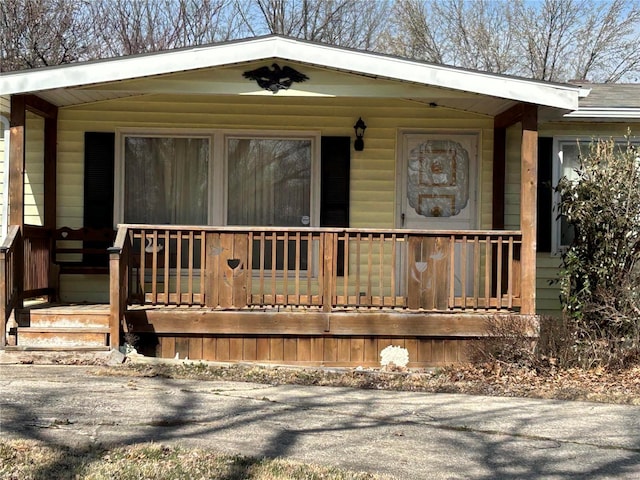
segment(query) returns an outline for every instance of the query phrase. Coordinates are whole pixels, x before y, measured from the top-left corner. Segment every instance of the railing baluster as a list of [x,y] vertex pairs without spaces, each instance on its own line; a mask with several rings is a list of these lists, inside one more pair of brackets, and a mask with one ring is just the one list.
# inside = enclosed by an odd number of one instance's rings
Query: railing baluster
[[503,237],[498,235],[497,240],[497,270],[496,293],[496,305],[499,311],[502,307],[502,265],[503,257],[502,259],[503,245]]
[[450,257],[449,286],[449,308],[451,309],[455,308],[455,250],[456,236],[451,234],[450,238],[449,253]]
[[300,305],[300,274],[301,252],[301,235],[299,231],[296,231],[295,236],[295,269],[294,273],[295,277],[295,287],[294,291],[295,301],[296,305]]
[[492,247],[491,238],[488,234],[485,238],[485,306],[484,304],[485,309],[489,309],[491,305],[490,295],[491,291],[492,269],[491,271],[492,258]]
[[480,272],[480,247],[479,236],[475,234],[474,239],[474,274],[473,281],[474,279],[473,300],[473,308],[477,310],[479,305],[479,294]]
[[382,307],[384,306],[384,245],[385,239],[384,234],[379,234],[379,295],[379,306]]
[[306,273],[307,281],[307,305],[313,305],[313,293],[311,283],[312,278],[314,265],[313,267],[314,234],[310,232],[307,235],[307,275]]
[[[170,238],[169,231],[165,229],[164,238],[164,298],[164,302],[165,306],[169,305],[170,301],[170,286],[169,273],[170,266],[169,262],[170,258]],[[158,245],[155,250],[160,250]]]
[[265,238],[265,233],[263,230],[260,235],[259,265],[259,295],[260,303],[264,305],[265,303],[265,247],[266,243]]
[[360,283],[361,285],[361,234],[357,232],[356,237],[356,285],[355,289],[356,301],[356,306],[359,306],[361,302]]
[[205,305],[205,279],[204,270],[206,259],[206,233],[204,230],[200,232],[200,284],[199,291],[200,305],[203,306]]
[[289,272],[288,257],[289,251],[288,247],[289,239],[288,232],[284,232],[283,237],[283,289],[284,305],[288,305],[288,276]]
[[343,246],[343,285],[344,305],[348,307],[349,303],[349,250],[348,235],[346,232],[340,233]]
[[395,232],[391,237],[391,286],[390,284],[391,292],[391,306],[397,306],[396,283],[396,273],[397,275],[396,267],[396,257],[397,253],[396,248],[396,242],[397,238]]
[[271,250],[272,256],[271,263],[271,293],[272,297],[271,304],[276,306],[277,302],[276,280],[277,260],[277,233],[272,231]]
[[[189,304],[193,306],[194,300],[194,290],[193,286],[194,268],[194,231],[190,230],[188,234],[188,263],[189,267],[188,272],[188,291],[187,295],[189,300]],[[204,243],[204,237],[200,240]]]
[[514,246],[513,241],[513,237],[510,235],[508,245],[508,261],[507,298],[507,308],[511,309],[513,306],[513,256]]
[[461,264],[460,268],[461,272],[461,286],[462,308],[465,309],[467,308],[467,287],[466,283],[467,277],[467,243],[468,237],[465,235],[462,236],[461,251]]
[[181,279],[182,275],[182,231],[176,231],[176,304],[181,306],[182,300]]
[[247,278],[247,305],[253,305],[253,298],[252,293],[253,287],[252,283],[253,275],[253,245],[254,237],[253,232],[248,232],[247,257],[247,264],[245,267]]

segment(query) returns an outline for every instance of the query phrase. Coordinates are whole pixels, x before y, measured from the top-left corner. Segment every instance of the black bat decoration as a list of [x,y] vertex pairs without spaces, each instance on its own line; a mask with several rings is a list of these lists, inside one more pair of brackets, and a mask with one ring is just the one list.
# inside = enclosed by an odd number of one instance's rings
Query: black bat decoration
[[288,66],[281,68],[278,64],[274,63],[271,68],[266,66],[242,73],[244,77],[251,80],[255,80],[260,87],[275,94],[280,90],[285,90],[291,87],[294,82],[304,82],[310,78]]

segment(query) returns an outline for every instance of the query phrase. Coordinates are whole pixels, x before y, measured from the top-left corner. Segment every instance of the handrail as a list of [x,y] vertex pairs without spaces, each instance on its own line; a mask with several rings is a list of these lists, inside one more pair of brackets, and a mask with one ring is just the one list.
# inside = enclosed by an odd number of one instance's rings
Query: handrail
[[193,230],[207,232],[235,232],[239,233],[248,232],[292,232],[327,233],[400,234],[431,235],[437,236],[448,235],[511,236],[517,236],[523,233],[519,230],[436,230],[414,229],[364,228],[318,227],[245,226],[234,226],[236,225],[222,226],[181,225],[147,224],[118,224],[118,228],[123,227],[130,229],[176,231]]
[[21,273],[23,252],[22,239],[19,225],[11,225],[8,229],[7,235],[0,246],[0,347],[6,346],[6,323],[12,312],[21,301],[22,289],[22,277]]

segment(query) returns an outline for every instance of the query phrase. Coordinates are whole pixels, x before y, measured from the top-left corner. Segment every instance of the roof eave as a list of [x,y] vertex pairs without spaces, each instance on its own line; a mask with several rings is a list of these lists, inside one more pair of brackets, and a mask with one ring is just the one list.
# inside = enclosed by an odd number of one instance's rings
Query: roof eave
[[96,84],[241,63],[279,58],[376,77],[435,86],[568,110],[577,110],[580,87],[569,85],[555,84],[440,65],[430,64],[372,53],[301,41],[283,37],[271,36],[242,41],[129,57],[125,57],[37,70],[29,70],[0,75],[0,94],[16,94]]
[[635,119],[640,120],[640,108],[604,108],[594,107],[592,108],[581,108],[564,115],[564,118],[571,119]]

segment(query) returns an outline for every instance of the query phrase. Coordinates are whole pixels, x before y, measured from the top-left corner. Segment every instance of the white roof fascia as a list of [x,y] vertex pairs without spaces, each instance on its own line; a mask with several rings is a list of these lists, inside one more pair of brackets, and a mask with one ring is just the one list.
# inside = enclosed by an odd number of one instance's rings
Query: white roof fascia
[[601,118],[616,119],[614,118],[627,119],[640,119],[640,108],[625,108],[597,107],[592,107],[590,108],[581,108],[575,111],[565,114],[563,118],[581,118],[585,119],[592,118],[596,119]]
[[255,39],[215,45],[110,59],[0,75],[0,94],[15,94],[117,81],[261,60],[280,59],[305,63],[372,76],[446,88],[570,110],[577,110],[580,87],[569,85],[555,84],[482,72],[478,72],[440,65],[429,64],[371,53],[306,42],[280,37],[265,37]]

